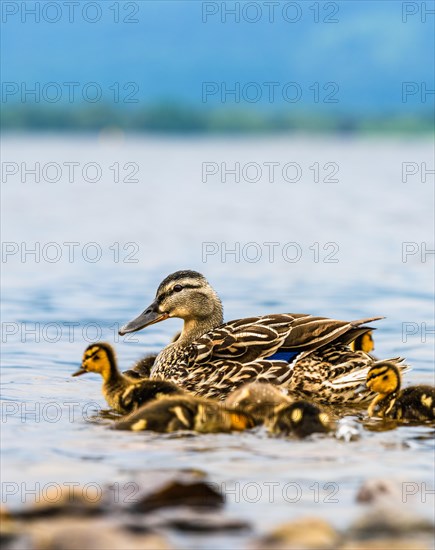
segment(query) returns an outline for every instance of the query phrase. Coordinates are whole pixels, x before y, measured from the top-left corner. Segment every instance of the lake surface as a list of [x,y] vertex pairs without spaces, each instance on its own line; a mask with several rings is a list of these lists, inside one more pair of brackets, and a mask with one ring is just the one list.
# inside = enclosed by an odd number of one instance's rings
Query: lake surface
[[[3,288],[2,319],[2,457],[3,503],[9,506],[32,502],[31,488],[38,484],[71,482],[100,484],[136,482],[141,476],[181,470],[201,470],[227,494],[226,513],[251,523],[252,531],[219,537],[185,534],[169,535],[180,548],[243,548],[256,536],[285,521],[305,515],[324,517],[343,529],[362,511],[354,499],[358,488],[366,479],[379,478],[434,487],[434,433],[432,427],[403,427],[386,431],[363,430],[360,440],[346,443],[327,436],[300,441],[269,438],[263,431],[233,435],[164,436],[148,433],[118,433],[107,429],[107,423],[95,421],[94,411],[105,406],[98,377],[70,378],[79,365],[84,347],[98,338],[114,343],[123,369],[147,352],[160,350],[180,327],[180,321],[170,320],[128,337],[117,337],[117,328],[138,314],[151,302],[158,284],[169,273],[185,267],[203,272],[223,299],[226,319],[276,312],[303,312],[350,320],[385,314],[386,319],[377,323],[375,355],[383,358],[403,356],[413,368],[405,383],[434,383],[433,255],[433,176],[421,173],[433,167],[433,144],[428,140],[288,137],[255,139],[163,138],[130,137],[108,132],[97,137],[37,136],[5,136],[2,147],[2,254]],[[423,504],[419,491],[415,498],[426,516],[433,510],[433,495]]]

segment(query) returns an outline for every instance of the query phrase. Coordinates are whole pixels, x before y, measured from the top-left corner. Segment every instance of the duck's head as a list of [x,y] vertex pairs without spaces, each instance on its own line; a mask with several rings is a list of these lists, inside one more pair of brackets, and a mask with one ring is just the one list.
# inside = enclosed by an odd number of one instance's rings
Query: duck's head
[[107,343],[96,343],[88,346],[84,352],[82,361],[81,368],[71,376],[79,376],[89,372],[100,373],[106,381],[112,373],[112,369],[116,368],[116,361],[114,351],[111,345]]
[[366,382],[367,387],[373,391],[385,395],[398,391],[401,386],[401,374],[399,369],[394,363],[388,362],[380,362],[371,368],[368,372]]
[[122,335],[140,330],[148,326],[162,321],[168,318],[182,318],[185,322],[184,333],[193,330],[195,326],[206,326],[204,332],[221,324],[223,320],[223,313],[221,301],[204,276],[197,272],[188,270],[175,272],[164,279],[158,287],[155,299],[139,316],[122,327],[118,333]]

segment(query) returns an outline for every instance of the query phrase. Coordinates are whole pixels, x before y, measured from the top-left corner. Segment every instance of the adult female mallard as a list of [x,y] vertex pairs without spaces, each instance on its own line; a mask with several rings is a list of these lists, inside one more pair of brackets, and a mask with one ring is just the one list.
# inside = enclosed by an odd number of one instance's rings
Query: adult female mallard
[[[221,301],[204,276],[196,271],[177,271],[165,278],[158,288],[154,302],[139,316],[120,329],[120,335],[137,331],[168,318],[177,317],[185,321],[180,337],[160,352],[152,368],[151,376],[167,379],[197,395],[225,399],[230,392],[245,383],[256,381],[284,385],[291,391],[321,401],[340,403],[364,403],[374,395],[366,388],[361,390],[361,382],[365,381],[368,370],[374,363],[374,358],[362,351],[351,351],[348,345],[359,336],[373,329],[363,325],[382,318],[376,317],[349,322],[303,314],[276,314],[240,319],[223,324],[223,310]],[[390,361],[399,364],[403,359],[397,358]]]

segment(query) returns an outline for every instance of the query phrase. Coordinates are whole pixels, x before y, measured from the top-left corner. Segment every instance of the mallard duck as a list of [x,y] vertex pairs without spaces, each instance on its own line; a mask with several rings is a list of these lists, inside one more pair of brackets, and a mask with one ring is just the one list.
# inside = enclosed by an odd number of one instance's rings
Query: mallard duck
[[369,416],[377,416],[390,418],[400,420],[411,420],[422,421],[435,419],[435,387],[427,385],[409,386],[401,391],[402,377],[400,371],[395,363],[387,361],[380,361],[368,371],[366,384],[369,389],[378,393],[371,403],[368,409]]
[[103,394],[110,407],[121,413],[127,413],[132,411],[149,401],[157,398],[162,395],[185,394],[183,390],[169,381],[159,379],[137,380],[132,379],[120,373],[118,369],[114,350],[110,344],[100,342],[88,346],[84,353],[81,368],[71,376],[73,377],[82,375],[89,372],[99,373],[103,378]]
[[149,430],[157,432],[166,433],[182,430],[193,430],[200,433],[210,433],[240,431],[251,428],[255,425],[254,421],[249,415],[223,407],[221,403],[192,396],[175,396],[171,397],[165,397],[145,405],[115,423],[114,428],[122,430],[140,431]]
[[[364,403],[373,396],[368,390],[356,391],[365,380],[368,370],[374,364],[374,358],[362,351],[350,351],[348,344],[373,328],[363,325],[382,318],[376,317],[349,322],[303,314],[275,314],[236,320],[223,324],[223,312],[221,300],[202,274],[187,270],[174,273],[165,278],[159,286],[153,303],[139,316],[120,329],[120,335],[136,331],[169,318],[177,317],[183,319],[184,325],[179,339],[166,347],[159,353],[152,369],[151,376],[167,379],[197,395],[225,399],[230,392],[245,383],[252,381],[270,382],[277,385],[285,385],[288,389],[322,401],[338,403]],[[398,364],[403,360],[398,358],[390,360]]]
[[300,400],[288,405],[283,405],[276,407],[273,414],[267,419],[265,424],[270,433],[281,435],[288,435],[293,434],[299,437],[305,437],[314,433],[328,433],[331,429],[331,420],[329,416],[317,406],[305,400]]

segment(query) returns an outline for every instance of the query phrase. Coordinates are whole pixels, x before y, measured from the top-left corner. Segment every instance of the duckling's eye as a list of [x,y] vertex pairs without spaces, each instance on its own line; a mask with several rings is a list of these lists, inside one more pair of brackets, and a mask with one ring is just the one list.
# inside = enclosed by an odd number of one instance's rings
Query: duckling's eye
[[99,358],[101,357],[97,354],[98,355],[94,355],[93,358],[94,361],[97,360],[101,359]]
[[182,285],[177,284],[177,285],[174,286],[173,289],[174,292],[179,292],[183,289]]
[[386,380],[384,381],[388,380],[388,375],[384,375],[383,378],[383,380]]

